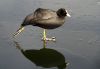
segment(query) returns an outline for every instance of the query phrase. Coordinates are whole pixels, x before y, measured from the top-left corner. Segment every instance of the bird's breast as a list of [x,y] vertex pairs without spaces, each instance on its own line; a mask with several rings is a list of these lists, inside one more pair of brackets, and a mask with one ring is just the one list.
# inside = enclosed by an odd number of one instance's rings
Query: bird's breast
[[63,24],[45,24],[37,23],[34,25],[45,29],[54,29],[59,27]]
[[65,20],[64,22],[64,19],[52,18],[50,19],[42,19],[38,20],[35,22],[35,26],[36,26],[47,29],[54,29],[64,24]]

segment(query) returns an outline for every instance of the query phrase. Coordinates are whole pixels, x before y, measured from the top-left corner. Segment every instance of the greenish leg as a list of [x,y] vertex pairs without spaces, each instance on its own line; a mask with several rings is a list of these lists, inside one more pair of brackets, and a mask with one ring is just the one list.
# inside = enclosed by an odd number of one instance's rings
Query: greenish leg
[[46,39],[46,29],[43,29],[43,47],[46,48],[46,42],[47,44]]

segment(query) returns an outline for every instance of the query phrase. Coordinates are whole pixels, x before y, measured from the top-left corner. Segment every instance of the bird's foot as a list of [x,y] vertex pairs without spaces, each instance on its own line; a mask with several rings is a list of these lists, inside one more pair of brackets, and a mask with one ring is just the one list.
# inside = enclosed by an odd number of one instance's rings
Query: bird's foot
[[45,40],[42,36],[42,41],[49,41],[56,42],[56,37],[47,38],[46,36]]

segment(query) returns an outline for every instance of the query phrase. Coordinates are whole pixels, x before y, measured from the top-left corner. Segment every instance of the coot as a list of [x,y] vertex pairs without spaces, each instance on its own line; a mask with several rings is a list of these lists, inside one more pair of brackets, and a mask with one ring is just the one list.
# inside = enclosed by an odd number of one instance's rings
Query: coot
[[65,18],[66,16],[71,17],[68,13],[67,10],[66,10],[63,8],[61,8],[56,11],[49,9],[39,8],[37,9],[32,13],[26,16],[26,17],[20,27],[16,32],[15,34],[14,32],[14,36],[16,36],[25,29],[23,28],[29,25],[36,26],[44,29],[43,36],[44,40],[46,40],[46,34],[45,29],[54,29],[59,27],[64,24],[65,20]]

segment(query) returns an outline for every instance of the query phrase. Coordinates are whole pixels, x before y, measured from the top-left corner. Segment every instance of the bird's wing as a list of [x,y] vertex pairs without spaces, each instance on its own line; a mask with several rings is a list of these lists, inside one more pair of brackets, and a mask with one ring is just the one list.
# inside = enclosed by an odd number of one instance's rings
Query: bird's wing
[[37,9],[34,13],[34,18],[37,20],[44,20],[52,18],[57,16],[56,12],[52,10],[46,9],[42,9],[41,8]]

